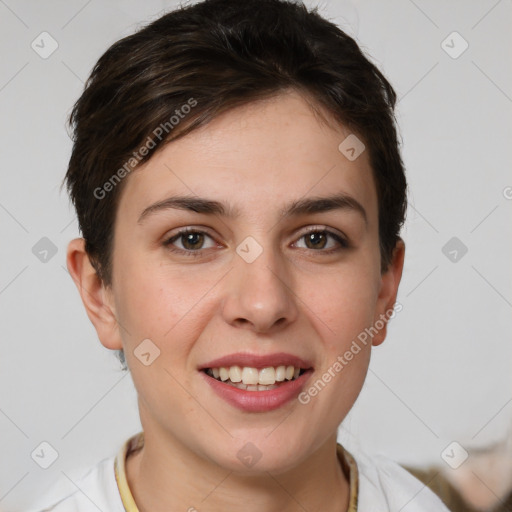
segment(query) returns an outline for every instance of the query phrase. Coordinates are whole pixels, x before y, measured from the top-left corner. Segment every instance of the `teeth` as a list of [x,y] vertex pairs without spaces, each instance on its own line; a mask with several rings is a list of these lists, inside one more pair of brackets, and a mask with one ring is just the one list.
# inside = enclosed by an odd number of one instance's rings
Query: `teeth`
[[230,383],[228,380],[227,384],[229,384],[239,389],[249,391],[266,391],[274,389],[278,387],[277,385],[246,385],[241,382],[239,383]]
[[242,382],[247,385],[256,385],[258,384],[259,376],[258,370],[254,368],[248,367],[244,367],[242,371]]
[[238,366],[234,366],[229,368],[229,379],[234,383],[238,383],[242,381],[242,369]]
[[291,366],[266,367],[258,370],[252,367],[241,367],[236,365],[231,367],[212,368],[207,372],[213,377],[224,382],[229,381],[228,383],[240,388],[250,390],[248,391],[266,390],[275,388],[277,383],[288,381],[298,378],[301,370],[302,369]]
[[285,380],[286,372],[286,367],[284,366],[279,366],[278,368],[277,366],[275,373],[275,377],[276,381],[281,382]]
[[264,368],[259,371],[259,384],[264,385],[271,385],[275,383],[275,369],[272,367],[266,367],[268,368]]
[[232,386],[242,390],[251,391],[266,391],[274,389],[278,387],[277,385],[271,385],[267,386],[261,385],[246,385],[242,383],[238,383],[230,384],[228,381],[228,384],[232,385]]

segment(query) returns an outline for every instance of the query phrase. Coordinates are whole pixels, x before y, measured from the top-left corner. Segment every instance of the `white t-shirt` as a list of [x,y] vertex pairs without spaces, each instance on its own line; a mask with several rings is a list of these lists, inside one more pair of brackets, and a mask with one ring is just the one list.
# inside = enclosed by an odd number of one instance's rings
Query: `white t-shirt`
[[[348,451],[338,444],[338,456],[350,484],[349,512],[450,512],[440,499],[425,485],[396,463],[381,455],[370,457],[363,452]],[[143,445],[143,433],[139,433],[125,442],[117,455],[103,460],[85,474],[76,484],[77,490],[57,500],[51,492],[41,502],[34,505],[30,512],[103,512],[139,512],[129,488],[125,471],[125,462],[127,454]]]

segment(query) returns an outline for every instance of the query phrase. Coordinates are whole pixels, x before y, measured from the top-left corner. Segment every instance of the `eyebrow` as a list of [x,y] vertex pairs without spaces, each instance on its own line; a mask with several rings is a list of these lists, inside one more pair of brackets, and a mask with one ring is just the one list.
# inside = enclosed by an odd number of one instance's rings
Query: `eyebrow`
[[[234,218],[240,214],[240,210],[230,205],[225,205],[224,203],[195,196],[173,196],[157,202],[144,209],[137,222],[140,223],[149,216],[158,212],[172,209],[176,209],[190,211],[197,213],[211,215],[217,215],[229,218]],[[354,198],[345,194],[337,194],[324,197],[315,197],[300,199],[292,202],[280,211],[281,216],[288,218],[295,217],[306,214],[313,214],[336,210],[345,210],[357,213],[361,216],[366,224],[368,223],[367,215],[363,206]]]

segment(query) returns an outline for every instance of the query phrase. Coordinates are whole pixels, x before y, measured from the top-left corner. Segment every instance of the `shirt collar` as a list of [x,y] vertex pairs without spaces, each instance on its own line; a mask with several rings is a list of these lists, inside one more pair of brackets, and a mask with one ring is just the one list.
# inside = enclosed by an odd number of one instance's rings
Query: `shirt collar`
[[[123,444],[116,457],[114,463],[115,476],[119,492],[124,508],[126,512],[139,512],[128,484],[126,473],[126,459],[129,454],[142,448],[144,441],[144,433],[140,432],[129,439]],[[347,512],[357,512],[358,500],[359,480],[357,464],[354,458],[339,442],[337,445],[337,454],[342,466],[344,472],[349,482],[350,489],[349,498],[349,506]]]

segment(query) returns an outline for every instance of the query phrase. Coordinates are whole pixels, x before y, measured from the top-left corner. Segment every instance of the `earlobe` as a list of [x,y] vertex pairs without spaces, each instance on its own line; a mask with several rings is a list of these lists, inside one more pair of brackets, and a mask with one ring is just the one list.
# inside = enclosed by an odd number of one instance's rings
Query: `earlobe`
[[388,268],[381,276],[381,287],[377,302],[376,313],[374,321],[375,327],[378,331],[372,339],[372,346],[378,346],[385,340],[387,332],[387,323],[390,319],[390,315],[393,313],[399,286],[401,280],[405,255],[405,243],[400,237],[395,246],[393,253],[392,260]]
[[67,266],[70,274],[77,287],[86,310],[87,315],[94,326],[101,342],[105,347],[114,350],[118,350],[123,348],[114,307],[110,295],[95,270],[85,249],[85,240],[82,238],[73,239],[68,245],[67,254]]

